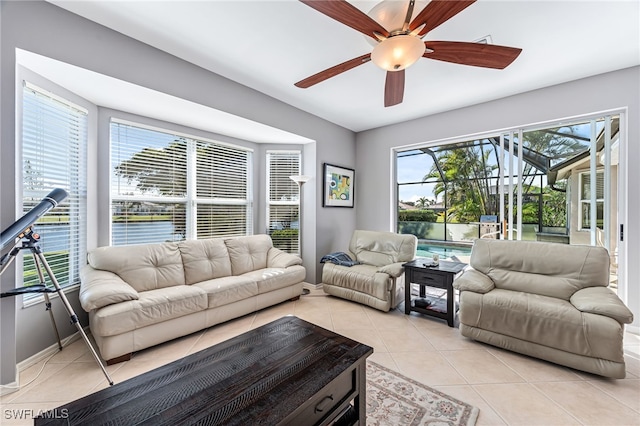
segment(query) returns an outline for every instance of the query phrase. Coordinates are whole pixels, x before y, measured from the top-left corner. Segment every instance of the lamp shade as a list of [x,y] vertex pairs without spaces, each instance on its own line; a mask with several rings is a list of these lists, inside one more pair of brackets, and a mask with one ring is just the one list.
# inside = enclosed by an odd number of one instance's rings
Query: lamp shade
[[294,176],[289,176],[290,179],[299,184],[303,184],[307,182],[311,179],[311,176],[303,175],[292,175]]
[[373,50],[371,54],[371,59],[377,66],[388,71],[399,71],[408,67],[421,58],[425,51],[425,45],[423,41],[417,37],[409,35],[396,35],[388,38],[379,43]]
[[[391,33],[401,31],[407,14],[408,2],[395,0],[384,0],[376,5],[366,14],[381,25]],[[410,21],[412,21],[418,14],[430,2],[426,0],[416,0]],[[379,43],[371,37],[362,35],[371,46],[375,47]]]

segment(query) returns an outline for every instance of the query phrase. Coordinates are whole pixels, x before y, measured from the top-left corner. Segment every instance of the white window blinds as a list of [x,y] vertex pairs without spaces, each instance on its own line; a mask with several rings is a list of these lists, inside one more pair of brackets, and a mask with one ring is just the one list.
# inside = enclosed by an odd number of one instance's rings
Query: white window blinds
[[[589,172],[580,173],[580,229],[586,230],[590,229],[591,225],[590,217],[591,215],[591,177]],[[602,229],[603,228],[604,206],[604,172],[596,172],[596,205],[597,219],[596,226]]]
[[268,151],[267,156],[267,180],[268,184],[267,193],[267,206],[268,232],[272,239],[274,246],[291,253],[299,253],[299,231],[300,227],[299,216],[299,186],[289,178],[293,175],[300,175],[301,155],[299,151]]
[[112,245],[125,245],[199,238],[246,235],[251,233],[251,196],[249,172],[251,165],[251,152],[244,149],[119,122],[111,122],[112,184]]
[[[23,178],[22,193],[23,209],[25,213],[37,205],[53,188],[63,188],[70,195],[56,207],[40,218],[33,229],[41,236],[40,246],[56,278],[62,287],[79,283],[79,270],[85,264],[86,252],[86,180],[87,112],[83,109],[25,82],[23,90],[22,133],[22,170]],[[25,251],[24,262],[24,285],[38,284],[39,280],[32,257]],[[45,280],[50,280],[45,273]]]

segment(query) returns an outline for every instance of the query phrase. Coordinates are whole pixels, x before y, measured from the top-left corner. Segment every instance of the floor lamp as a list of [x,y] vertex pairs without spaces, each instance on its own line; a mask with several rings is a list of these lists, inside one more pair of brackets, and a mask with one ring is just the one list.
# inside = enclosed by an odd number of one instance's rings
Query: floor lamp
[[[305,175],[294,175],[288,177],[297,184],[299,188],[299,232],[298,237],[299,239],[300,257],[302,257],[303,248],[302,239],[302,214],[303,206],[302,199],[303,201],[302,192],[302,186],[311,179],[311,176]],[[303,294],[309,294],[309,289],[303,289]]]

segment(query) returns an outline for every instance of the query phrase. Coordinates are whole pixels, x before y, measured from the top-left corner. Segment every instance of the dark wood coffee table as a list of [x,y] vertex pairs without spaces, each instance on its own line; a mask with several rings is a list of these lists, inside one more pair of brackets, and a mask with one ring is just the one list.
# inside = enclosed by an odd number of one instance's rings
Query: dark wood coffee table
[[35,425],[63,424],[68,425],[143,424],[154,425],[219,424],[242,425],[319,425],[333,424],[338,418],[351,419],[347,424],[366,425],[366,358],[373,352],[372,348],[292,316],[288,316],[159,368],[57,408],[53,413],[65,413],[57,419],[36,418]]
[[[438,266],[425,266],[425,263],[430,261],[430,259],[417,259],[403,265],[405,269],[405,313],[409,314],[413,311],[439,318],[445,319],[450,327],[454,327],[456,310],[455,303],[455,294],[453,286],[453,281],[456,275],[462,271],[468,265],[460,262],[440,261]],[[426,295],[426,288],[429,287],[446,290],[446,308],[434,305],[421,307],[416,305],[417,301],[411,294],[411,284],[419,284],[419,292],[420,298],[429,302],[434,302],[435,298],[429,301]]]

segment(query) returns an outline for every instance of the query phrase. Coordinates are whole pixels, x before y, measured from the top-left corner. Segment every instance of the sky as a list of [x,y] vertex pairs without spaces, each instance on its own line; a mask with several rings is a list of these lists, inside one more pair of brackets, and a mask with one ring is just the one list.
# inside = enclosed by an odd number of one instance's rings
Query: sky
[[[409,182],[421,182],[424,176],[430,171],[433,164],[433,160],[429,155],[421,154],[422,155],[404,156],[398,158],[397,169],[398,183]],[[417,201],[420,197],[425,197],[429,199],[435,199],[433,192],[434,184],[423,184],[404,185],[399,186],[398,198],[402,201]]]
[[[400,184],[398,188],[398,199],[401,201],[416,201],[422,197],[442,203],[442,199],[437,199],[433,193],[435,184],[431,183],[421,183],[424,176],[430,171],[433,164],[432,157],[417,150],[413,150],[400,153],[397,160],[397,182]],[[588,138],[590,135],[590,122],[583,122],[581,123],[571,123],[571,130],[577,135]],[[596,125],[598,133],[603,127],[603,121],[599,119]],[[495,163],[495,157],[492,156],[490,162]],[[563,131],[569,131],[569,127],[565,127]],[[583,142],[586,148],[589,142]],[[407,155],[412,153],[420,154],[418,155]],[[517,159],[513,166],[517,166]],[[546,176],[543,184],[546,185]]]

